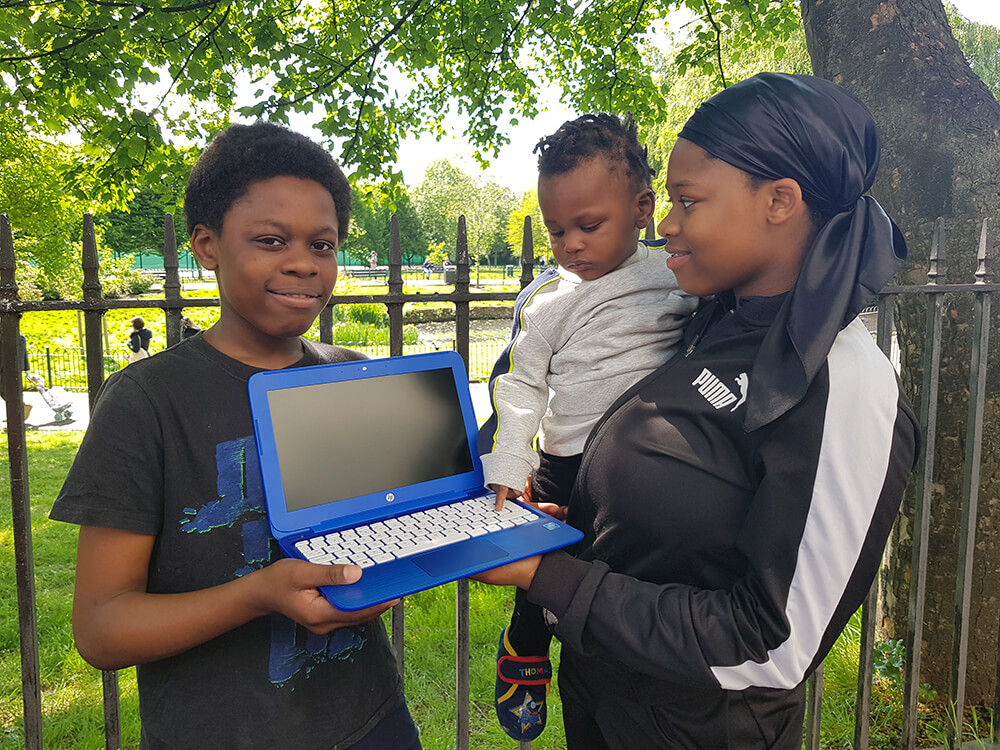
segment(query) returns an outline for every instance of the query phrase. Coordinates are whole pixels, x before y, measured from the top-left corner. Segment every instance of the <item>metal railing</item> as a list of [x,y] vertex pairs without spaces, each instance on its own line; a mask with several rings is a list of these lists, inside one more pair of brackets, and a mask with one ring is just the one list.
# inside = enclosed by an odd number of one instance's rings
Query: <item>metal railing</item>
[[[913,478],[917,497],[908,626],[905,641],[907,655],[902,748],[916,748],[917,709],[925,588],[928,562],[928,534],[937,418],[942,319],[945,295],[972,295],[974,313],[969,388],[969,408],[955,626],[956,656],[949,699],[960,718],[963,714],[972,571],[982,439],[991,303],[1000,286],[992,281],[986,267],[987,223],[983,225],[974,284],[939,284],[944,260],[944,231],[935,232],[927,284],[888,287],[878,296],[877,341],[887,356],[892,352],[895,300],[923,296],[928,304],[919,418],[925,435],[922,463]],[[6,216],[0,213],[0,356],[9,365],[16,362],[20,315],[42,311],[76,309],[84,316],[87,387],[91,404],[106,374],[101,325],[105,311],[118,308],[150,308],[162,310],[166,321],[168,346],[180,341],[183,309],[219,305],[218,298],[184,298],[181,293],[172,216],[166,215],[163,298],[133,300],[106,300],[101,297],[93,219],[85,216],[83,243],[83,300],[23,302],[18,297],[11,229]],[[6,365],[3,378],[7,400],[8,447],[13,531],[16,563],[25,747],[34,750],[42,748],[42,711],[26,447],[18,367]],[[455,348],[469,366],[470,350],[470,303],[478,301],[511,301],[517,296],[511,292],[470,292],[470,263],[463,217],[457,225],[455,291],[430,294],[404,294],[398,223],[392,218],[386,294],[336,295],[320,317],[320,340],[332,342],[333,305],[375,302],[386,306],[389,319],[388,356],[403,355],[403,306],[409,302],[447,302],[455,307]],[[469,749],[469,592],[467,580],[457,582],[455,721],[456,748]],[[863,608],[854,747],[868,748],[877,591],[875,584]],[[109,749],[121,747],[117,672],[104,672],[105,739]],[[805,747],[819,748],[823,666],[809,679]],[[522,245],[520,283],[522,288],[532,281],[534,252],[530,222],[526,218]],[[401,670],[404,660],[404,604],[392,609],[391,635]],[[961,743],[961,719],[948,744]],[[993,714],[1000,718],[1000,689]]]

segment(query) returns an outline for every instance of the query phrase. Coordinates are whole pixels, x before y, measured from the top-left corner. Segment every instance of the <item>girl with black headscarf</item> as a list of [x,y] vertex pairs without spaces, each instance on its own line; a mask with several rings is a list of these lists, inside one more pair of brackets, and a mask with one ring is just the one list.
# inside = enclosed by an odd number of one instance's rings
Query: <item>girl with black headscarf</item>
[[706,298],[686,332],[685,352],[635,385],[612,405],[590,435],[570,505],[569,522],[585,532],[579,545],[480,574],[483,581],[518,586],[545,610],[562,647],[559,680],[569,750],[596,748],[800,748],[807,677],[820,663],[871,587],[918,448],[918,426],[890,365],[856,316],[900,267],[906,248],[896,226],[868,194],[880,160],[878,138],[869,110],[843,88],[814,77],[766,73],[732,86],[701,105],[683,129],[668,163],[667,184],[673,207],[658,227],[672,255],[668,262],[684,291]]

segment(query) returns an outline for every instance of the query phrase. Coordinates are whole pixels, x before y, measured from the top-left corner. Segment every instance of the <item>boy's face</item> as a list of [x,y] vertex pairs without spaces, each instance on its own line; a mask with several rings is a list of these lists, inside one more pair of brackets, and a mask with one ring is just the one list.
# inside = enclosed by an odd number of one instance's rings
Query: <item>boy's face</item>
[[227,352],[258,351],[281,347],[282,340],[293,339],[308,330],[331,296],[337,276],[338,223],[335,204],[330,193],[316,181],[289,176],[280,176],[251,184],[245,195],[233,203],[224,217],[222,229],[218,233],[199,224],[192,234],[192,250],[204,267],[215,272],[218,281],[221,306],[220,320],[213,328],[212,338]]
[[668,160],[667,189],[672,203],[668,215],[658,224],[658,234],[668,238],[667,251],[672,254],[667,262],[682,289],[692,295],[705,296],[733,289],[737,296],[771,296],[787,291],[795,282],[803,250],[798,243],[782,241],[772,220],[774,213],[774,196],[766,186],[753,189],[746,173],[721,160],[712,158],[700,147],[684,139],[678,139]]
[[597,279],[614,270],[636,251],[639,229],[645,227],[652,215],[655,203],[654,193],[648,188],[635,193],[624,164],[614,173],[610,172],[606,158],[596,157],[580,164],[564,174],[539,176],[538,196],[541,212],[550,237],[550,242],[557,264],[585,280]]

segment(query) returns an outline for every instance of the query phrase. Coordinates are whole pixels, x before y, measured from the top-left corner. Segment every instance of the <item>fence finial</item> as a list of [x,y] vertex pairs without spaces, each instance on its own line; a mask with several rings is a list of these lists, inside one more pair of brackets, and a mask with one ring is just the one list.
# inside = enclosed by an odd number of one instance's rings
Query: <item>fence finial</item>
[[165,275],[164,282],[164,292],[167,297],[174,298],[179,297],[181,288],[179,277],[179,263],[177,241],[175,230],[174,214],[165,211],[164,218],[164,231],[163,262]]
[[89,212],[84,214],[84,220],[82,244],[82,265],[84,276],[82,288],[85,301],[101,300],[101,284],[99,278],[99,262],[94,221],[93,215]]
[[524,226],[522,243],[521,262],[521,277],[520,281],[522,290],[529,285],[533,279],[534,259],[534,249],[531,216],[527,214],[524,219]]
[[390,238],[388,279],[387,283],[391,292],[402,293],[403,289],[402,264],[401,239],[398,215],[393,213],[390,219]]
[[16,300],[18,295],[18,287],[16,281],[16,266],[11,226],[8,215],[0,212],[0,300],[7,302],[12,302]]
[[[458,227],[456,241],[456,260],[455,258],[456,267],[460,269],[463,265],[466,269],[466,274],[468,274],[469,258],[466,219],[465,215],[463,214],[458,217]],[[466,281],[469,277],[466,275]]]
[[989,271],[987,261],[987,245],[990,223],[989,218],[983,220],[979,245],[977,256],[977,269],[975,273],[976,280],[975,284],[985,284],[990,282],[993,274]]
[[939,217],[935,222],[930,253],[929,266],[927,274],[928,280],[927,284],[934,285],[938,284],[938,279],[945,275],[946,261],[946,237],[943,219]]

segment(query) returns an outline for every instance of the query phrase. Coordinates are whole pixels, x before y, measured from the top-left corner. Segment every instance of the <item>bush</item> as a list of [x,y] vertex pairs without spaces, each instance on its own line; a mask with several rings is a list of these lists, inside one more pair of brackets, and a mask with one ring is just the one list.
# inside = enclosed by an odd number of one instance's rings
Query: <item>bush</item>
[[148,292],[153,285],[153,278],[132,267],[133,261],[133,255],[127,254],[115,259],[110,253],[102,253],[100,264],[100,277],[103,297],[113,297],[134,296]]
[[[388,325],[388,314],[384,305],[377,303],[359,303],[350,305],[334,307],[335,316],[339,320],[356,322],[381,327]],[[342,311],[342,307],[347,308]]]
[[[348,345],[389,345],[389,331],[387,327],[352,321],[347,321],[335,325],[333,329],[333,343]],[[418,340],[419,334],[417,328],[412,325],[405,325],[403,329],[403,339],[405,344],[413,344]]]
[[43,299],[53,299],[47,296],[46,283],[42,270],[27,260],[16,258],[16,279],[18,286],[18,295],[21,300],[32,301]]
[[118,359],[111,355],[105,354],[103,357],[103,364],[105,377],[106,377],[113,373],[118,371],[122,368],[122,364]]

